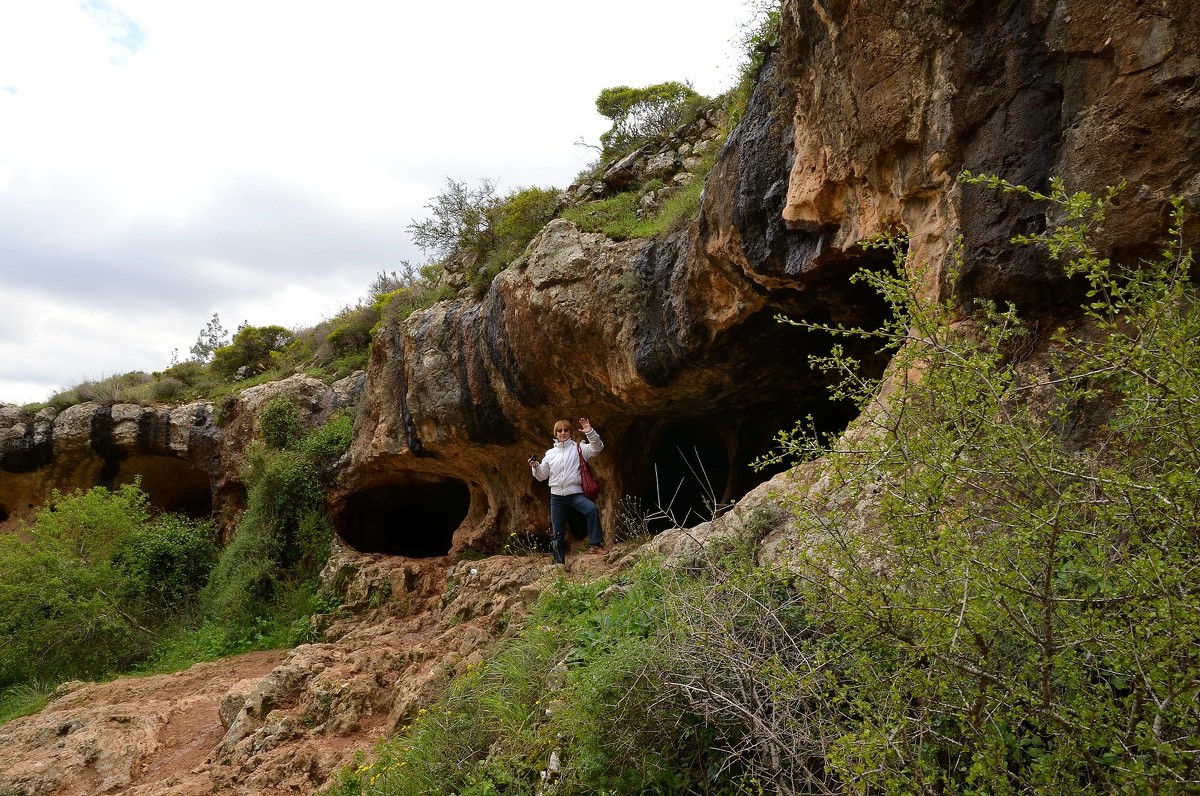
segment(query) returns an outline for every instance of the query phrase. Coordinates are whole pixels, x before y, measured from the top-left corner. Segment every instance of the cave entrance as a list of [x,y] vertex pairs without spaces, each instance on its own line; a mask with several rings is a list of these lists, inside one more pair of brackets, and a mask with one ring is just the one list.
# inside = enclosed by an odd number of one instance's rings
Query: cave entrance
[[151,505],[162,511],[182,514],[195,519],[209,518],[213,510],[212,491],[208,474],[185,460],[163,456],[136,456],[122,461],[115,482],[119,485],[131,483],[140,476],[142,491],[146,494]]
[[10,518],[10,513],[6,505],[0,502],[0,524],[5,522]]
[[841,376],[815,367],[811,358],[826,358],[837,344],[866,380],[882,377],[892,352],[879,350],[879,340],[837,336],[821,329],[803,329],[777,321],[780,315],[830,327],[877,329],[890,318],[891,307],[867,281],[850,279],[859,270],[879,271],[893,268],[891,251],[857,248],[827,259],[802,290],[775,290],[773,303],[746,317],[714,341],[698,365],[722,369],[727,384],[674,407],[676,414],[640,418],[630,425],[627,439],[647,442],[636,461],[620,464],[628,494],[617,511],[618,534],[657,533],[675,526],[690,527],[703,522],[773,476],[796,464],[792,459],[754,466],[779,450],[777,434],[794,430],[799,420],[820,436],[841,434],[859,413],[853,401],[831,399],[831,388]]
[[650,482],[641,499],[643,504],[650,508],[648,519],[649,530],[654,533],[673,526],[688,527],[712,518],[717,507],[728,500],[731,473],[729,448],[723,435],[708,423],[696,422],[668,426],[662,430],[653,446],[648,474]]
[[377,486],[349,496],[336,522],[339,534],[344,541],[357,551],[419,558],[444,556],[450,552],[455,531],[466,517],[470,507],[470,491],[466,483],[456,480],[436,483],[393,484]]

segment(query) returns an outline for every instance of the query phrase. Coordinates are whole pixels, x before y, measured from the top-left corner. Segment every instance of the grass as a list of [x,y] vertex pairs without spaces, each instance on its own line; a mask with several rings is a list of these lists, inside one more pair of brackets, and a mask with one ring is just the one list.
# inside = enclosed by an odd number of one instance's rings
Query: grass
[[17,718],[38,713],[48,702],[56,686],[35,680],[29,683],[18,684],[0,691],[0,725]]
[[595,202],[568,208],[563,212],[562,217],[573,222],[583,231],[603,234],[611,239],[619,241],[656,237],[671,232],[697,218],[705,179],[715,162],[716,148],[706,155],[698,168],[692,173],[693,179],[681,187],[665,201],[657,212],[639,217],[641,197],[647,193],[648,185]]

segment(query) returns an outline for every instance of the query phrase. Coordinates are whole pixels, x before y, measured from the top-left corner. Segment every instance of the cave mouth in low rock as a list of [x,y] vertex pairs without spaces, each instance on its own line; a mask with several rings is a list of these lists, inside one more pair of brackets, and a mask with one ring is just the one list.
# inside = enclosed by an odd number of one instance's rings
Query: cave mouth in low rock
[[[810,357],[827,358],[836,343],[865,379],[878,380],[884,375],[891,353],[879,350],[878,340],[846,337],[778,322],[780,315],[830,327],[878,329],[891,317],[891,307],[867,281],[850,279],[859,270],[886,271],[892,268],[892,251],[863,248],[844,253],[825,265],[822,277],[804,290],[781,297],[779,305],[767,307],[748,317],[713,343],[712,361],[728,371],[731,387],[725,394],[698,397],[674,416],[642,417],[631,426],[628,439],[645,441],[645,448],[620,465],[629,501],[618,510],[618,533],[658,532],[673,527],[690,527],[709,520],[761,484],[797,463],[794,459],[768,460],[780,451],[778,434],[796,430],[798,421],[821,438],[836,438],[859,415],[852,401],[831,399],[831,387],[840,375],[822,372],[811,364]],[[642,523],[628,521],[641,516]]]
[[362,553],[378,553],[416,558],[446,556],[451,549],[454,533],[468,514],[471,500],[469,487],[463,481],[451,480],[443,482],[381,485],[350,495],[336,520],[339,535],[351,547]]
[[671,526],[688,527],[712,518],[714,506],[725,501],[731,474],[729,448],[724,438],[713,425],[702,422],[673,424],[661,430],[653,446],[647,475],[650,481],[642,499],[643,505],[650,507],[649,530],[657,532]]
[[135,456],[120,462],[115,484],[131,483],[140,477],[140,487],[147,496],[150,504],[161,511],[182,514],[195,519],[202,519],[211,516],[213,509],[212,490],[208,474],[187,461],[167,456]]
[[6,522],[10,518],[10,513],[6,505],[0,502],[0,523]]

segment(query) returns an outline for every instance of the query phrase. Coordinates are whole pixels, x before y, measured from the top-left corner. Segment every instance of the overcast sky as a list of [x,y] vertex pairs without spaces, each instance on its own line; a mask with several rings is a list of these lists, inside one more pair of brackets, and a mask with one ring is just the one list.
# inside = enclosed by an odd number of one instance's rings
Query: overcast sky
[[737,40],[752,11],[745,0],[476,1],[323,0],[0,0],[0,402],[33,403],[81,382],[133,370],[162,370],[176,348],[182,360],[214,311],[230,331],[241,323],[311,326],[364,296],[375,273],[426,260],[405,229],[450,179],[494,179],[502,191],[519,186],[566,187],[595,155],[575,141],[597,142],[608,122],[594,111],[594,98],[603,87],[689,80],[700,94],[716,95],[732,85],[738,61]]

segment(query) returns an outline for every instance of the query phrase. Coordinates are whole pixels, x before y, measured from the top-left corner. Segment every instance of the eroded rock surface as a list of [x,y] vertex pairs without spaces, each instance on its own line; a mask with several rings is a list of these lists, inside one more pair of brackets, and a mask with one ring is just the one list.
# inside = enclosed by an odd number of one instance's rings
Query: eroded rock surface
[[247,446],[260,435],[256,426],[257,413],[274,397],[289,396],[299,405],[303,421],[313,426],[325,421],[333,411],[358,403],[365,384],[365,374],[360,373],[330,385],[302,375],[246,389],[221,408],[222,417],[209,401],[166,407],[87,402],[59,411],[46,407],[35,414],[10,406],[0,407],[0,531],[15,528],[19,520],[29,520],[55,489],[64,493],[96,486],[115,487],[140,478],[142,488],[156,508],[202,517],[239,507],[245,493],[239,477]]

